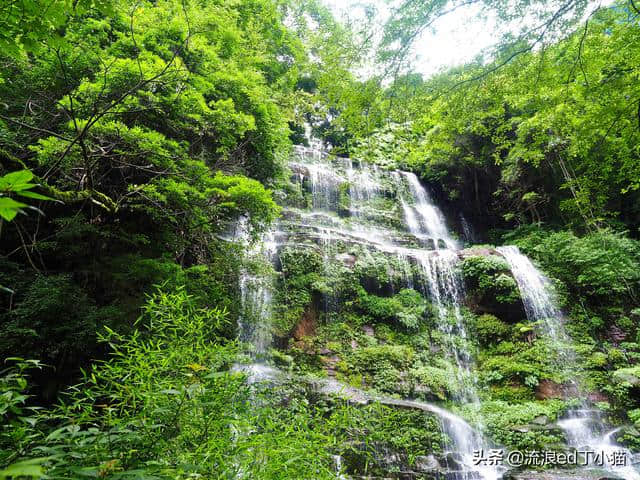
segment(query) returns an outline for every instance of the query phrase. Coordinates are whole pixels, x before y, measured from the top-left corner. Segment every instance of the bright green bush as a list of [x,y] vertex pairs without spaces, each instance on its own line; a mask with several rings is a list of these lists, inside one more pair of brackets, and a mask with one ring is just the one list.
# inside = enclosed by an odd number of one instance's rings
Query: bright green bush
[[[553,428],[552,423],[565,408],[564,402],[559,400],[550,400],[542,402],[534,401],[518,403],[509,403],[502,401],[483,402],[481,410],[487,429],[494,440],[507,448],[521,450],[542,450],[562,445],[563,433]],[[546,424],[530,424],[537,417],[546,417]]]
[[353,407],[332,412],[331,418],[335,423],[340,437],[347,440],[339,446],[339,453],[343,456],[350,473],[366,475],[381,475],[390,473],[383,464],[385,455],[391,451],[404,458],[408,464],[416,455],[426,455],[441,451],[444,440],[438,419],[432,414],[416,410],[398,409],[378,404],[372,404],[361,408]]
[[636,295],[640,287],[640,242],[610,231],[603,231],[579,237],[570,232],[549,232],[538,230],[516,240],[526,252],[536,257],[551,275],[561,280],[577,294],[583,297],[595,296],[607,299],[609,305],[621,304],[626,297]]
[[432,396],[442,400],[450,399],[460,392],[463,386],[460,383],[455,366],[443,361],[444,362],[437,362],[437,366],[427,365],[417,366],[411,369],[409,373],[412,381],[419,386],[426,386]]
[[507,338],[511,331],[511,327],[507,324],[493,315],[486,314],[475,317],[475,331],[478,336],[478,340],[481,344],[486,346],[495,344]]
[[99,363],[85,375],[83,382],[63,397],[60,405],[49,411],[38,412],[24,408],[26,382],[23,363],[2,377],[3,394],[0,398],[0,413],[3,417],[0,468],[27,459],[37,463],[49,477],[74,478],[81,476],[120,478],[133,475],[148,478],[174,479],[201,476],[212,478],[246,472],[253,478],[276,479],[333,478],[332,461],[326,448],[333,425],[322,422],[301,401],[285,409],[275,407],[282,399],[270,398],[271,388],[253,398],[243,375],[228,370],[236,358],[236,345],[222,336],[228,318],[219,309],[200,309],[182,289],[172,293],[155,293],[145,305],[140,326],[146,328],[126,337],[108,329],[103,338],[112,349],[110,361]]
[[470,256],[465,258],[460,265],[460,269],[463,277],[470,291],[478,297],[480,303],[490,304],[495,303],[505,305],[515,305],[520,299],[520,293],[516,282],[510,272],[510,268],[507,262],[501,257],[493,255],[489,256]]
[[412,348],[406,345],[378,345],[380,346],[365,347],[355,350],[347,359],[347,369],[348,374],[358,373],[362,374],[367,385],[378,390],[386,392],[403,392],[408,393],[410,386],[406,381],[406,374],[412,362],[414,355]]
[[373,323],[384,322],[398,323],[400,327],[410,330],[416,330],[423,321],[428,308],[428,304],[422,295],[413,289],[403,289],[395,295],[391,297],[382,297],[369,294],[362,287],[358,291],[358,296],[356,304],[364,315]]

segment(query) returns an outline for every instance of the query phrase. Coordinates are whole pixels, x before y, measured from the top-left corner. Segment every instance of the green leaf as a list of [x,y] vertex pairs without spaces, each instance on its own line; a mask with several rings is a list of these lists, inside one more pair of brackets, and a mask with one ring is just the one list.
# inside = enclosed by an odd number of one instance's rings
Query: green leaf
[[28,183],[33,179],[33,173],[28,170],[19,170],[21,171],[12,172],[1,177],[0,178],[0,191],[13,191],[24,190],[30,188],[36,185]]
[[20,212],[22,208],[28,205],[16,201],[10,198],[4,197],[0,197],[0,216],[6,220],[11,221]]
[[0,479],[21,477],[40,478],[44,478],[44,471],[42,465],[47,460],[46,456],[45,458],[36,458],[18,462],[12,464],[6,468],[0,471]]
[[29,191],[18,191],[17,194],[21,196],[35,199],[49,201],[54,200],[54,199],[38,193]]

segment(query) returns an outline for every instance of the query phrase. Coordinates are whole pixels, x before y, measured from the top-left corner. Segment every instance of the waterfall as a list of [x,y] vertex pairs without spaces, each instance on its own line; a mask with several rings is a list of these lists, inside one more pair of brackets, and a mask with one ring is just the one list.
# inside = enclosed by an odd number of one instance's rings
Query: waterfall
[[[339,256],[349,257],[348,249],[353,246],[365,256],[373,252],[381,252],[393,259],[402,287],[419,290],[432,304],[445,359],[455,368],[455,379],[460,387],[451,399],[458,405],[479,409],[479,399],[471,343],[466,327],[463,305],[465,291],[458,269],[460,243],[450,234],[444,216],[418,178],[412,173],[400,171],[382,172],[373,166],[343,158],[330,158],[318,144],[311,147],[296,147],[290,165],[292,181],[299,186],[297,207],[284,207],[284,217],[273,231],[264,235],[259,243],[251,247],[245,238],[247,257],[275,262],[277,247],[288,245],[313,249],[321,254],[325,277],[329,278]],[[470,425],[457,415],[427,402],[379,396],[340,383],[331,378],[318,381],[320,390],[326,393],[346,392],[356,402],[378,401],[387,405],[419,409],[433,413],[440,419],[442,430],[450,441],[444,448],[456,453],[460,460],[457,471],[447,471],[447,478],[453,480],[495,480],[502,477],[503,468],[473,464],[474,452],[492,449],[482,432],[482,425]],[[498,249],[509,264],[520,290],[528,320],[541,324],[541,329],[550,339],[555,360],[566,369],[580,365],[564,327],[564,318],[555,300],[551,283],[516,247],[506,246]],[[239,280],[241,311],[239,322],[239,339],[251,345],[252,365],[241,367],[251,381],[276,380],[286,374],[263,363],[271,344],[272,283],[270,275],[258,274],[244,269]],[[585,447],[604,454],[622,450],[615,442],[615,430],[605,434],[602,420],[593,409],[584,405],[569,412],[558,424],[565,431],[569,445],[578,449]],[[328,289],[322,294],[324,315],[340,315],[339,298]],[[633,467],[619,468],[607,465],[610,471],[628,480],[640,480]],[[336,474],[341,479],[343,467],[341,457],[334,457]],[[466,239],[472,239],[474,235],[466,225]]]
[[[438,327],[445,336],[447,354],[457,367],[456,375],[459,382],[463,387],[462,393],[457,400],[466,403],[478,403],[477,393],[474,387],[469,385],[469,380],[473,379],[471,354],[466,350],[467,335],[461,310],[463,294],[462,282],[456,271],[456,266],[458,259],[456,252],[449,250],[441,250],[420,256],[419,261],[424,276],[427,293],[437,309],[439,318]],[[447,321],[451,314],[455,323]],[[457,336],[463,342],[457,342]]]
[[408,172],[400,172],[408,184],[410,193],[414,204],[407,203],[405,199],[401,197],[401,202],[407,225],[413,235],[419,239],[425,241],[431,240],[434,244],[436,249],[440,247],[455,249],[458,243],[452,239],[448,230],[442,213],[431,200],[425,188],[423,187],[415,174]]
[[[292,180],[311,193],[311,212],[294,212],[298,221],[292,222],[293,236],[305,231],[321,251],[325,265],[332,261],[338,250],[336,244],[354,244],[366,247],[366,251],[375,250],[396,258],[407,288],[420,288],[436,309],[438,327],[444,339],[445,355],[456,369],[456,377],[462,388],[454,400],[461,405],[479,406],[472,356],[468,348],[468,340],[462,310],[463,286],[457,270],[458,256],[458,242],[452,238],[442,214],[414,173],[400,171],[388,172],[384,177],[375,167],[341,158],[331,160],[327,155],[308,148],[296,147],[295,158],[290,164]],[[473,466],[473,452],[490,449],[480,430],[472,428],[458,417],[444,415],[441,410],[438,415],[443,429],[450,441],[447,448],[458,454],[461,460],[460,471],[450,473],[447,478],[458,480],[473,478],[492,480],[499,478],[499,468],[484,465]],[[377,202],[383,200],[390,188],[395,190],[405,228],[391,230],[384,220],[383,212],[376,210]],[[324,294],[324,310],[339,313],[339,306],[334,306],[328,294]],[[346,190],[349,194],[348,205],[341,196]],[[436,407],[421,404],[423,409],[431,411]],[[416,266],[418,274],[414,276],[411,266]],[[396,400],[400,402],[416,402],[412,400]]]
[[[415,206],[410,206],[405,200],[401,199],[407,226],[413,235],[419,240],[432,239],[436,250],[431,252],[421,252],[418,256],[418,261],[422,271],[425,290],[438,312],[438,328],[444,334],[446,353],[456,366],[456,378],[461,388],[455,399],[459,404],[473,404],[479,408],[476,377],[474,373],[472,356],[468,349],[468,337],[461,308],[464,295],[462,281],[456,269],[459,258],[455,249],[458,245],[450,235],[441,212],[431,201],[426,191],[414,174],[406,172],[400,173],[408,182]],[[488,450],[489,446],[480,431],[461,428],[460,422],[445,422],[441,425],[451,440],[451,448],[456,450],[462,457],[465,470],[454,478],[462,480],[469,477],[474,470],[485,480],[500,478],[500,470],[491,466],[472,466],[474,452]]]
[[527,317],[531,322],[540,321],[544,322],[545,327],[551,338],[557,344],[568,339],[563,326],[563,316],[554,299],[549,279],[542,274],[525,255],[521,254],[517,246],[503,246],[496,249],[502,254],[509,264],[519,288]]
[[463,237],[466,243],[470,244],[475,243],[479,240],[472,226],[461,211],[459,215],[460,223],[462,229]]
[[[241,269],[238,281],[240,296],[240,309],[238,321],[238,339],[250,347],[249,354],[253,361],[260,362],[264,360],[272,341],[271,330],[272,300],[272,278],[268,275],[252,273],[246,266]],[[257,242],[253,243],[250,238],[247,222],[243,217],[239,223],[236,237],[246,249],[246,260],[273,262],[277,247],[273,230],[263,234]]]
[[[567,346],[572,341],[564,329],[564,317],[555,300],[549,279],[535,267],[529,258],[522,254],[516,246],[503,246],[498,249],[510,266],[519,288],[528,320],[532,322],[542,322],[552,342],[557,355],[556,362],[566,368],[578,366],[579,361]],[[613,432],[603,435],[604,426],[599,414],[584,403],[581,407],[568,412],[563,420],[557,424],[564,430],[569,445],[581,451],[588,450],[601,457],[591,462],[593,466],[604,466],[607,470],[622,476],[626,480],[640,480],[640,475],[630,464],[631,454],[628,450],[616,445],[613,440]],[[617,466],[610,460],[614,451],[622,451],[627,456],[627,466]],[[578,384],[575,390],[579,390]]]
[[378,171],[375,167],[371,168],[361,165],[359,169],[355,169],[351,159],[344,159],[347,166],[347,177],[349,190],[350,206],[350,213],[357,217],[363,217],[361,207],[363,202],[369,202],[380,195],[380,184],[377,178]]

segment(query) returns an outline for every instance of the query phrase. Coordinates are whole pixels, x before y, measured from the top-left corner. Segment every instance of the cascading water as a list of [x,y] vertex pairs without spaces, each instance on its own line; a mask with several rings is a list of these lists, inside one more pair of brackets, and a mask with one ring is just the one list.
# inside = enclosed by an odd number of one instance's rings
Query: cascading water
[[[240,314],[238,320],[238,339],[250,348],[248,352],[253,361],[259,363],[263,361],[271,344],[272,339],[271,330],[272,296],[272,276],[256,274],[244,267],[241,271],[239,276],[240,306]],[[254,243],[251,242],[246,219],[243,219],[239,224],[236,236],[238,241],[247,248],[246,260],[262,262],[273,262],[276,251],[276,245],[273,232],[267,232],[261,236],[260,240]],[[260,374],[260,369],[254,368],[256,374]]]
[[[473,404],[477,409],[479,402],[471,355],[468,349],[468,339],[461,308],[464,295],[462,282],[456,268],[459,259],[456,250],[458,244],[450,235],[441,212],[431,201],[426,191],[414,174],[407,172],[399,173],[408,183],[414,205],[410,205],[403,199],[401,200],[407,226],[413,235],[421,241],[432,241],[436,251],[422,251],[417,258],[423,274],[424,288],[438,311],[438,326],[445,339],[446,353],[456,366],[456,376],[460,389],[454,400],[461,404]],[[442,424],[452,443],[451,447],[456,449],[467,466],[472,464],[474,452],[487,450],[489,445],[477,430],[469,431],[461,428],[458,423]],[[479,474],[485,479],[499,478],[499,470],[491,466],[483,466]],[[457,478],[466,479],[470,473],[464,470]]]
[[439,328],[444,335],[447,345],[447,353],[457,366],[456,372],[459,384],[463,387],[457,401],[478,403],[478,396],[470,381],[474,376],[471,370],[471,355],[465,347],[467,340],[467,336],[461,309],[463,294],[461,281],[456,271],[456,266],[458,259],[456,252],[449,250],[442,250],[419,256],[419,262],[424,276],[427,292],[438,310]]
[[[346,159],[330,159],[318,144],[311,147],[297,147],[291,164],[292,180],[300,186],[300,208],[285,207],[284,219],[275,231],[263,238],[259,246],[249,250],[249,256],[277,260],[276,251],[286,245],[306,245],[320,251],[325,264],[325,276],[330,276],[329,266],[345,245],[356,246],[366,252],[382,252],[395,259],[404,282],[403,288],[421,289],[434,305],[445,357],[453,366],[459,388],[453,399],[458,405],[478,405],[477,387],[462,308],[465,292],[457,271],[459,242],[451,236],[443,216],[415,175],[407,172],[382,172],[373,167]],[[454,480],[480,479],[493,480],[500,478],[502,470],[497,467],[473,465],[474,452],[490,448],[479,427],[473,428],[460,417],[427,402],[378,396],[347,386],[331,378],[321,382],[320,390],[329,393],[345,392],[358,399],[429,411],[437,415],[450,441],[448,448],[459,455],[458,471],[447,472],[447,478]],[[530,321],[542,324],[559,365],[578,365],[570,340],[564,329],[562,313],[555,302],[549,280],[515,247],[499,247],[499,251],[509,263],[520,290],[527,316]],[[251,356],[258,363],[265,357],[271,342],[271,283],[269,278],[244,270],[240,279],[242,314],[239,320],[240,339],[252,345]],[[569,444],[577,449],[585,447],[602,454],[606,469],[628,480],[640,480],[640,475],[630,466],[618,467],[608,464],[606,456],[622,450],[614,441],[615,430],[605,434],[602,420],[593,410],[585,406],[570,412],[559,424],[565,431]],[[252,381],[280,378],[283,373],[261,362],[244,368]],[[340,305],[335,305],[329,293],[325,293],[324,312],[339,314]],[[336,471],[341,479],[341,459],[336,457]],[[398,211],[400,220],[395,223],[391,219]],[[470,229],[466,240],[473,239]],[[307,191],[311,198],[304,199]]]
[[448,230],[442,213],[431,200],[427,192],[420,182],[415,174],[408,172],[400,172],[409,186],[409,191],[412,197],[413,205],[409,204],[403,197],[401,201],[407,225],[412,234],[420,240],[433,242],[435,248],[448,248],[455,249],[458,243],[452,239]]
[[[455,369],[461,392],[455,399],[459,404],[472,404],[477,406],[478,398],[472,366],[472,356],[466,347],[467,337],[461,306],[464,292],[457,271],[458,255],[456,251],[458,244],[451,236],[441,212],[433,203],[416,176],[408,172],[391,172],[386,175],[398,192],[404,223],[404,231],[389,230],[380,212],[375,210],[376,202],[384,200],[386,194],[382,176],[378,170],[365,164],[356,165],[349,159],[336,159],[333,164],[324,155],[307,148],[301,147],[296,149],[295,161],[290,164],[295,174],[292,178],[311,192],[312,211],[299,214],[300,221],[294,226],[294,230],[306,229],[309,235],[314,236],[327,263],[334,254],[330,246],[338,242],[362,245],[369,249],[385,252],[396,258],[401,267],[407,289],[419,285],[437,309],[439,327],[445,339],[445,352]],[[444,416],[440,413],[442,426],[450,440],[449,449],[458,454],[461,461],[458,472],[451,472],[447,478],[458,480],[473,478],[491,480],[499,478],[500,472],[496,467],[473,464],[474,452],[489,449],[488,444],[478,430],[472,429],[458,417]],[[347,188],[349,193],[349,205],[341,204],[341,192]],[[414,279],[412,265],[418,266],[419,278]]]
[[[571,341],[564,328],[564,317],[555,300],[549,279],[536,268],[528,257],[524,256],[516,246],[504,246],[497,249],[508,262],[520,290],[528,320],[532,322],[542,322],[557,355],[556,361],[559,365],[576,366],[578,362],[569,346]],[[640,475],[630,463],[631,454],[628,450],[616,445],[613,439],[613,431],[603,435],[604,427],[598,412],[584,405],[580,408],[571,411],[558,424],[565,432],[569,445],[581,451],[589,450],[595,454],[590,463],[594,466],[602,466],[627,480],[639,480]],[[617,465],[612,460],[615,452],[622,452],[625,456],[625,465]],[[579,386],[575,384],[575,390],[579,392]]]
[[522,254],[516,246],[504,246],[497,249],[509,263],[512,272],[520,290],[527,317],[531,322],[542,321],[552,340],[557,344],[568,340],[562,324],[563,316],[554,299],[550,282],[533,264],[528,257]]

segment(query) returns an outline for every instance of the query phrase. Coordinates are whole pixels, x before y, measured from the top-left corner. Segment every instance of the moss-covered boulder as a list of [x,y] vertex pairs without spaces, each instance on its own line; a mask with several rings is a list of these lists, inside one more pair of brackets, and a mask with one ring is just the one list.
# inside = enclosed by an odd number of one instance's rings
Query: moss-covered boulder
[[460,270],[464,279],[467,292],[467,304],[472,311],[482,314],[486,313],[494,315],[508,322],[515,322],[526,318],[524,308],[518,287],[507,262],[493,249],[484,248],[462,251],[460,255],[462,259],[460,266]]

